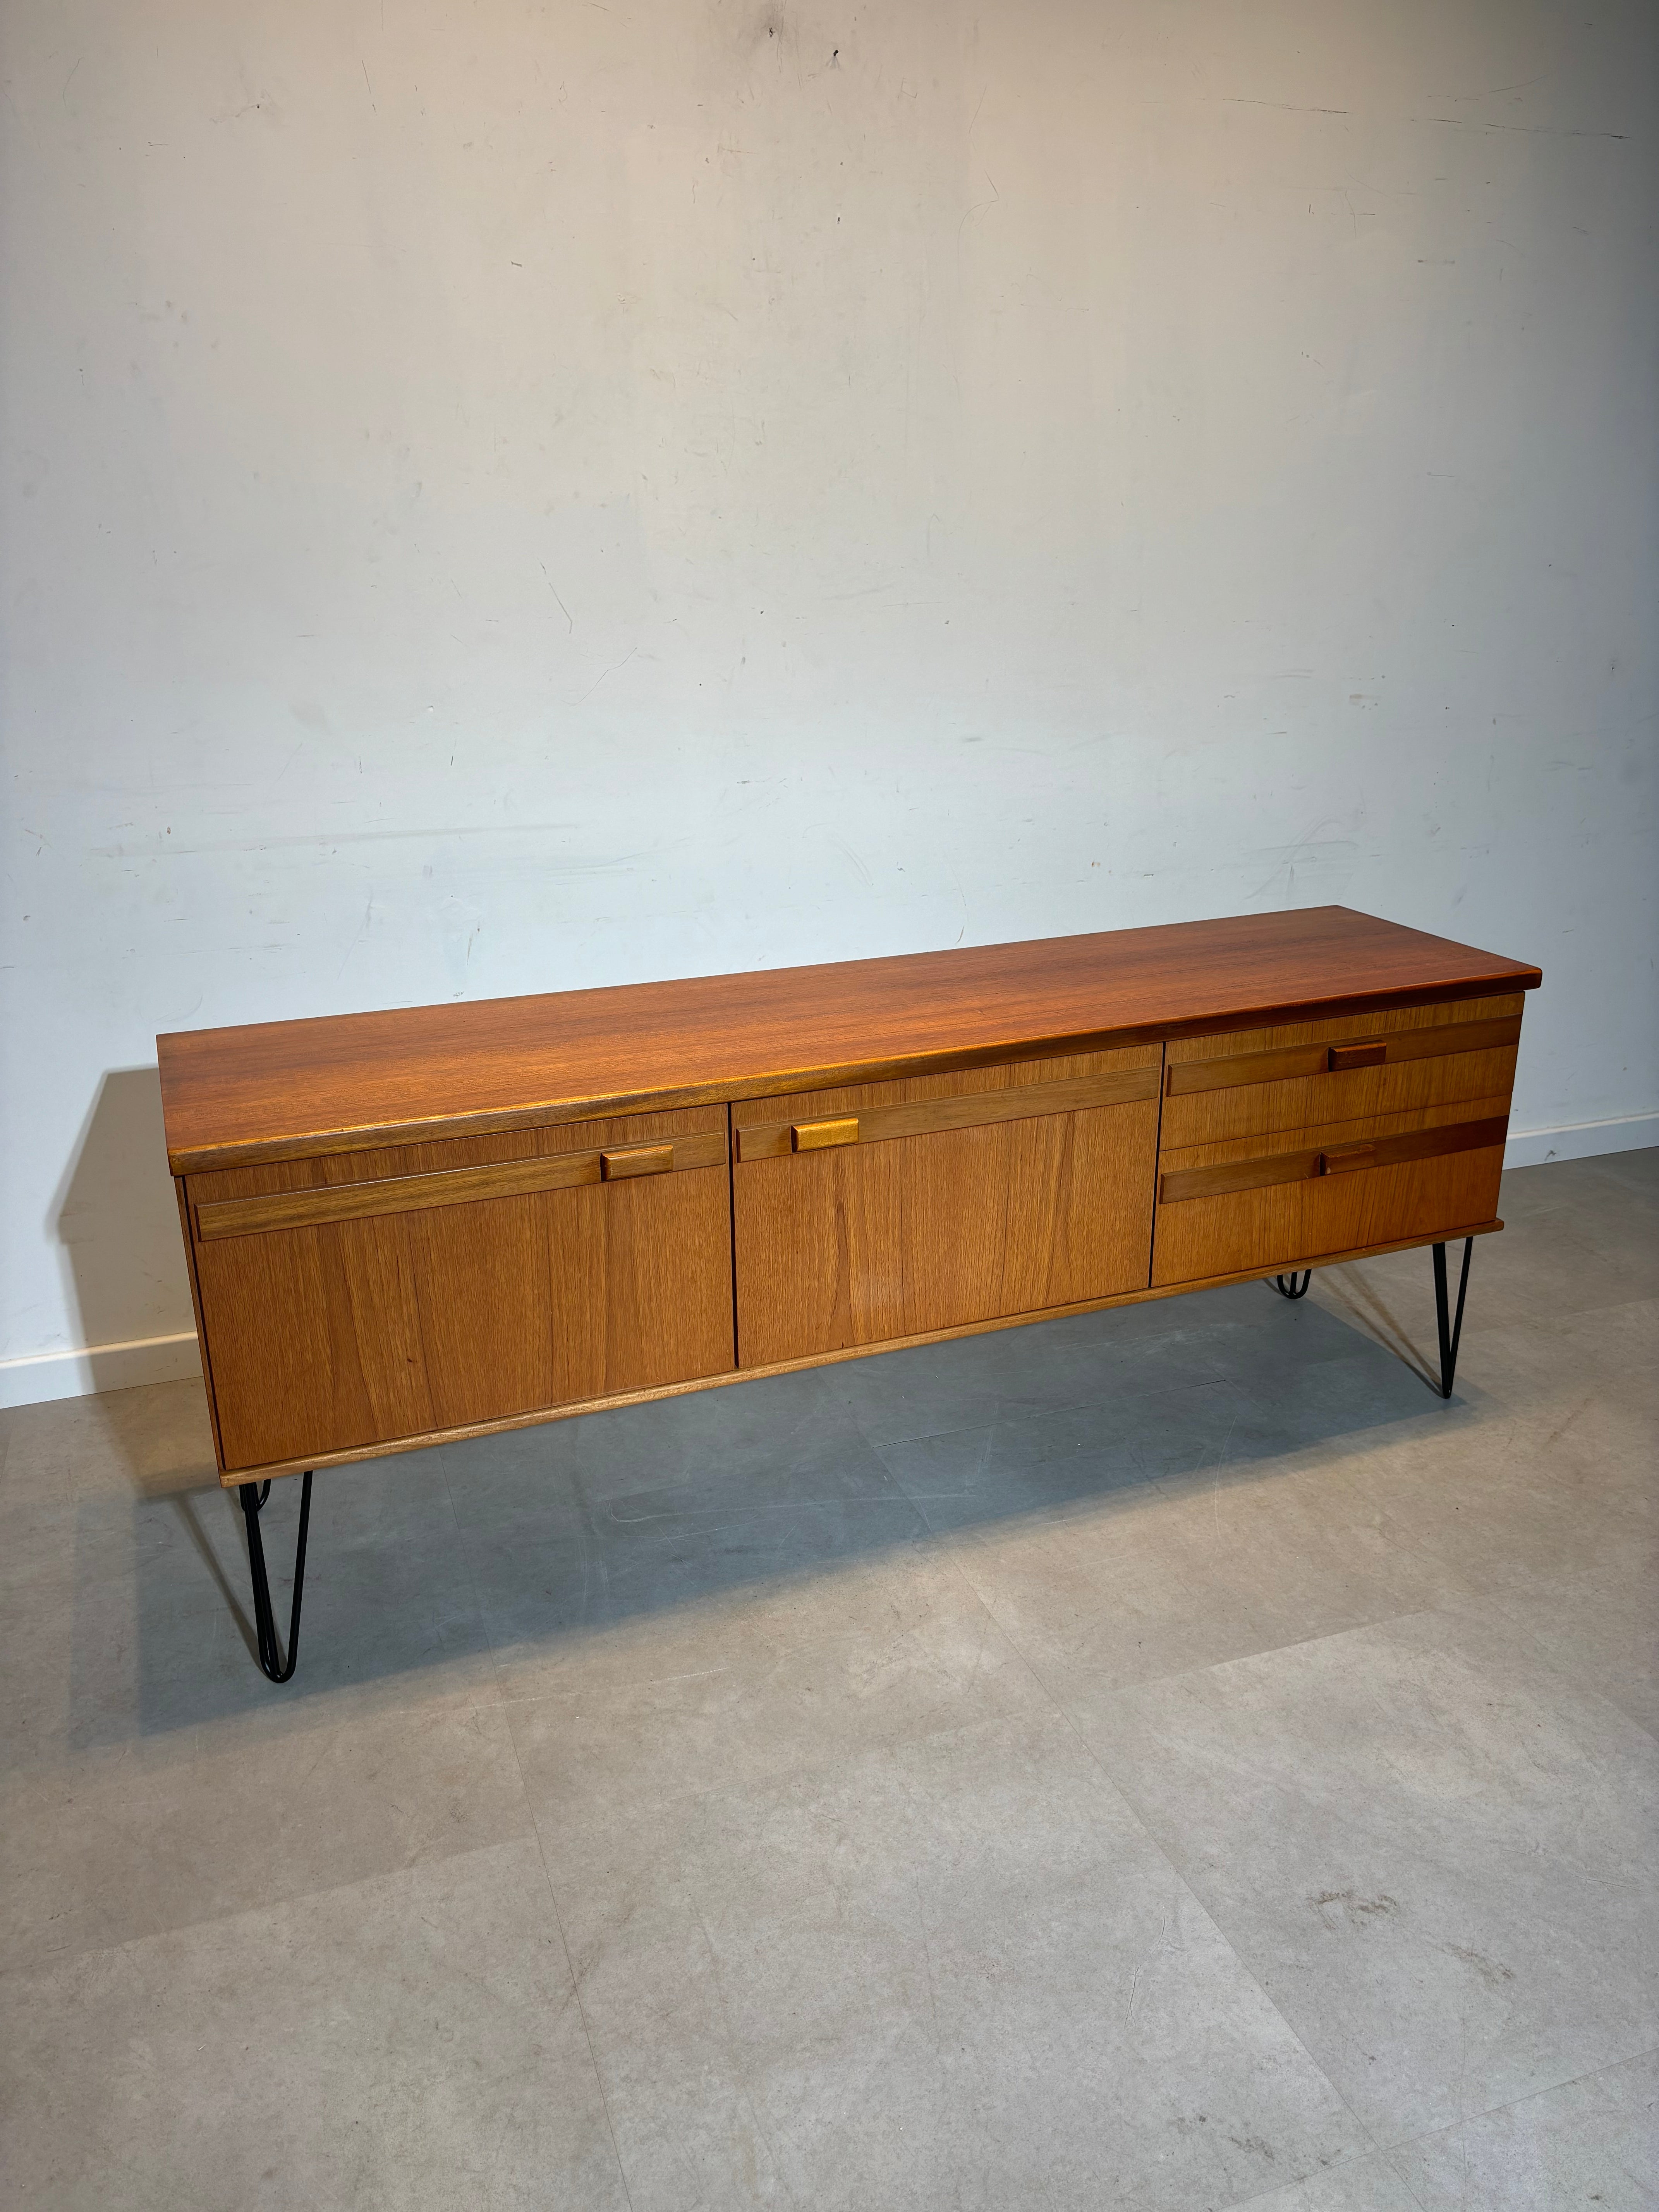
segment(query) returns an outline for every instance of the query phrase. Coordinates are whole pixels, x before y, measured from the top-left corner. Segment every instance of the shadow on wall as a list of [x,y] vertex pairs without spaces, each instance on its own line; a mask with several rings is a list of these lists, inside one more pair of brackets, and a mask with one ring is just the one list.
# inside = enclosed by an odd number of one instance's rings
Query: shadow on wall
[[200,1371],[189,1284],[173,1182],[167,1169],[158,1068],[152,1066],[110,1070],[103,1075],[68,1169],[54,1198],[52,1223],[61,1248],[70,1304],[79,1322],[73,1341],[88,1350],[80,1357],[74,1386],[95,1391],[196,1375]]

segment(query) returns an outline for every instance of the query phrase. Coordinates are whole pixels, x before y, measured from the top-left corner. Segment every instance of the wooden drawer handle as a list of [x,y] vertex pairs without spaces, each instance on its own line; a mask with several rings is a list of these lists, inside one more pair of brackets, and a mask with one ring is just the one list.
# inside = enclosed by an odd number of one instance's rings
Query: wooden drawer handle
[[1370,1168],[1376,1164],[1376,1148],[1374,1142],[1358,1142],[1321,1152],[1318,1158],[1318,1173],[1327,1175]]
[[601,1151],[600,1172],[602,1180],[611,1181],[671,1171],[674,1163],[674,1148],[672,1143],[639,1145],[623,1149]]
[[1386,1041],[1333,1046],[1328,1048],[1328,1066],[1329,1072],[1337,1073],[1384,1064],[1388,1059],[1388,1045]]
[[810,1151],[855,1143],[860,1139],[860,1122],[856,1115],[791,1124],[791,1150],[797,1152]]

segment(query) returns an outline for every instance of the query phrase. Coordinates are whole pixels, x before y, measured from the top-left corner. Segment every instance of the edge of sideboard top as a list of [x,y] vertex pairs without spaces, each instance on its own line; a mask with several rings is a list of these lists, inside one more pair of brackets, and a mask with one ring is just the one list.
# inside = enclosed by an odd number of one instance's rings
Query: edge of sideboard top
[[157,1042],[170,1169],[175,1176],[221,1166],[731,1099],[1537,988],[1540,969],[1342,908],[1330,907],[812,966],[166,1034]]

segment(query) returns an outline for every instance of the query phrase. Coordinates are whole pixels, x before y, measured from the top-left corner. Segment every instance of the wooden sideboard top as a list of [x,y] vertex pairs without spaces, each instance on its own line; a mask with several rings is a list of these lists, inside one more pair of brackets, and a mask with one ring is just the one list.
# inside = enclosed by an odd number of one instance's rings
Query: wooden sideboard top
[[316,1155],[399,1140],[525,1127],[607,1114],[795,1091],[839,1083],[1536,987],[1540,969],[1340,907],[1325,908],[781,969],[168,1034],[157,1038],[170,1166],[175,1175],[257,1159]]

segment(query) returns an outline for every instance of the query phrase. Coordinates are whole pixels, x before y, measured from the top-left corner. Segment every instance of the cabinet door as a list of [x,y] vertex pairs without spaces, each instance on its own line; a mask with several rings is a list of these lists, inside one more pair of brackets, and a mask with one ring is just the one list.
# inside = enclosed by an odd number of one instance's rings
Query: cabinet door
[[1162,1048],[1151,1046],[740,1103],[732,1111],[738,1155],[733,1173],[738,1364],[748,1369],[1104,1297],[1147,1285]]
[[729,1370],[733,1361],[726,1113],[714,1107],[206,1173],[188,1178],[186,1191],[208,1363],[227,1472],[384,1444]]

